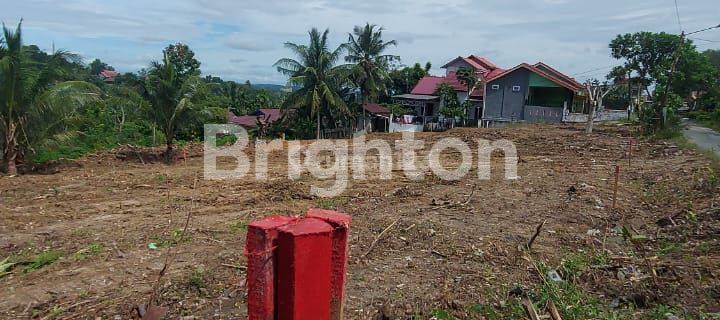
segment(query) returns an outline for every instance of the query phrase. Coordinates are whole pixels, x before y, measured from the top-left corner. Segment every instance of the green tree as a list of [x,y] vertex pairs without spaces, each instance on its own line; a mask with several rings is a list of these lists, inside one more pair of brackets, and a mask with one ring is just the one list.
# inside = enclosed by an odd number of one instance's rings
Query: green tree
[[[346,62],[354,64],[351,75],[352,80],[359,89],[362,98],[361,106],[377,98],[379,93],[387,91],[385,84],[389,78],[388,67],[392,62],[400,60],[399,56],[383,54],[389,47],[396,45],[396,41],[392,40],[387,42],[383,41],[382,36],[383,28],[368,23],[364,27],[360,26],[354,26],[353,33],[349,34],[348,41],[346,45],[348,54],[345,58]],[[363,107],[363,119],[365,111]]]
[[113,70],[114,72],[114,68],[106,63],[103,62],[99,59],[94,59],[88,66],[90,74],[95,76],[100,74],[103,70]]
[[14,32],[3,25],[3,38],[0,42],[0,136],[5,138],[1,141],[6,172],[10,175],[17,175],[16,160],[34,147],[50,139],[59,138],[65,131],[67,122],[76,116],[75,109],[86,102],[98,99],[98,89],[89,83],[78,81],[57,82],[66,76],[67,67],[72,60],[80,60],[65,51],[57,51],[47,56],[44,62],[40,63],[30,60],[27,49],[23,47],[21,21]]
[[457,94],[454,88],[450,85],[446,83],[441,83],[437,88],[435,94],[439,96],[442,103],[442,108],[440,111],[440,113],[448,117],[459,117],[463,115],[462,107],[458,99]]
[[457,71],[456,75],[461,84],[465,85],[467,89],[468,95],[467,99],[464,102],[462,106],[465,119],[468,115],[468,110],[472,105],[470,101],[470,96],[471,92],[475,90],[475,87],[478,83],[478,79],[476,74],[474,70],[470,68],[461,68]]
[[191,99],[195,89],[192,83],[192,79],[185,79],[178,72],[173,62],[168,54],[164,54],[164,60],[161,62],[153,62],[145,80],[141,85],[141,92],[144,97],[149,103],[148,114],[150,119],[164,134],[166,147],[165,158],[166,162],[171,163],[173,156],[173,144],[181,125],[191,120]]
[[672,57],[680,42],[680,36],[665,33],[639,32],[619,35],[609,43],[611,51],[612,58],[624,60],[624,66],[625,70],[637,73],[637,78],[644,86],[650,96],[649,88],[653,85],[657,84],[658,78],[668,71],[672,61]]
[[173,64],[176,74],[181,78],[186,79],[192,76],[196,76],[200,75],[200,62],[196,59],[194,53],[187,44],[179,43],[173,44],[166,47],[163,52],[169,61]]
[[428,75],[431,68],[431,63],[427,62],[424,68],[420,63],[416,63],[411,67],[406,67],[392,70],[389,75],[390,77],[390,89],[392,95],[397,94],[410,93],[411,91],[419,81],[419,80]]
[[670,118],[675,114],[675,110],[691,97],[691,92],[710,91],[717,82],[717,73],[707,56],[699,53],[692,42],[684,39],[679,36],[665,33],[638,32],[630,34],[618,35],[609,45],[614,58],[624,60],[624,65],[616,70],[612,76],[617,77],[620,72],[628,72],[633,82],[637,82],[644,87],[648,95],[653,95],[649,88],[654,87],[654,102],[648,110],[643,110],[641,118],[653,122],[648,125],[652,132],[678,122]]
[[283,104],[283,108],[299,108],[305,117],[316,117],[316,137],[320,139],[321,119],[322,112],[331,116],[333,111],[349,114],[348,107],[336,91],[344,81],[342,69],[335,64],[344,50],[344,45],[331,51],[327,42],[329,30],[325,30],[322,34],[314,27],[309,33],[310,41],[308,45],[300,45],[288,42],[284,45],[297,56],[297,60],[290,58],[283,58],[277,61],[274,65],[279,72],[290,77],[290,82],[301,87],[287,96]]

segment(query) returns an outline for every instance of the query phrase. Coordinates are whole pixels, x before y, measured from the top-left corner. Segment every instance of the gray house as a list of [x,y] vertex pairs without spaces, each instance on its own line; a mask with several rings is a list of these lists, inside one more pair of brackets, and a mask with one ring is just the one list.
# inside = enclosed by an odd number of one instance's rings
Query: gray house
[[534,122],[557,123],[563,121],[563,115],[568,107],[572,105],[577,93],[582,90],[582,85],[573,79],[542,63],[531,65],[524,63],[511,69],[492,72],[485,77],[484,100],[484,105],[482,117],[482,126],[489,126],[501,125],[510,122]]
[[[578,98],[577,94],[582,91],[583,86],[574,79],[541,62],[532,65],[523,63],[510,69],[502,69],[486,58],[472,55],[467,57],[457,57],[441,67],[447,70],[444,76],[427,76],[421,79],[409,94],[394,95],[394,102],[408,107],[416,117],[414,123],[425,126],[438,121],[440,111],[444,106],[436,92],[441,83],[454,87],[459,103],[470,102],[470,107],[467,111],[467,120],[471,123],[477,122],[478,126],[494,126],[512,122],[536,122],[555,123],[563,121],[563,116]],[[473,70],[479,82],[469,93],[468,87],[458,79],[457,72],[462,69]]]

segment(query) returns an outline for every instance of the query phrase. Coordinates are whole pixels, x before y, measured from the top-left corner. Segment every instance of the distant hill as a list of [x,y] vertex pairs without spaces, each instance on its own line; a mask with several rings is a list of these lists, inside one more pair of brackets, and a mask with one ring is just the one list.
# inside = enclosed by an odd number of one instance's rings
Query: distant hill
[[255,89],[264,89],[270,91],[281,91],[281,90],[286,87],[284,85],[270,84],[251,84],[251,86]]

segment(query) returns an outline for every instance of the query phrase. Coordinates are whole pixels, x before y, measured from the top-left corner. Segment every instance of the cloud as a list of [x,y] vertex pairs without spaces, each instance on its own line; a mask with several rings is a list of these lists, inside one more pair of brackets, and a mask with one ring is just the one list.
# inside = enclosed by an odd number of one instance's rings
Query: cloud
[[[330,29],[330,45],[334,48],[346,40],[353,27],[367,22],[383,26],[385,40],[395,39],[399,43],[387,53],[400,55],[404,64],[432,62],[436,74],[443,71],[437,68],[456,56],[474,53],[484,55],[505,68],[523,62],[545,61],[568,73],[576,73],[613,64],[606,44],[618,34],[637,31],[678,32],[673,2],[660,4],[655,0],[610,0],[598,1],[562,0],[486,0],[481,2],[470,0],[373,0],[357,1],[327,0],[157,0],[153,1],[137,0],[111,1],[93,0],[26,0],[16,2],[0,11],[0,20],[12,25],[24,16],[26,43],[36,43],[42,48],[48,48],[54,43],[57,47],[83,53],[87,60],[97,57],[123,71],[135,71],[154,59],[159,59],[163,48],[168,44],[180,41],[189,44],[202,64],[202,71],[226,78],[242,81],[284,83],[286,79],[271,66],[277,59],[292,56],[283,46],[283,42],[307,43],[307,30],[313,27]],[[697,30],[717,23],[717,0],[696,0],[691,3],[680,2],[681,19],[686,30]],[[718,47],[713,42],[705,47]]]
[[239,50],[260,52],[265,51],[272,49],[272,46],[262,43],[261,43],[259,39],[253,39],[243,35],[239,33],[235,33],[227,37],[224,41],[224,45],[230,48]]

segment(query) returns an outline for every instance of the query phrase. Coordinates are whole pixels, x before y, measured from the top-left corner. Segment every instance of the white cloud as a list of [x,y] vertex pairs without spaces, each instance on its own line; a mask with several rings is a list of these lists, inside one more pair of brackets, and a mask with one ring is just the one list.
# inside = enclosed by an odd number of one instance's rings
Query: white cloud
[[[54,43],[63,48],[83,53],[88,58],[100,57],[122,71],[134,71],[159,57],[164,46],[179,41],[188,43],[195,52],[205,72],[237,80],[283,83],[284,79],[272,66],[275,60],[291,55],[282,45],[285,41],[305,43],[310,27],[329,28],[332,47],[346,40],[353,26],[368,22],[384,26],[386,39],[398,39],[398,45],[389,52],[400,55],[405,64],[433,62],[434,72],[450,58],[473,53],[486,55],[492,60],[505,67],[524,62],[546,61],[571,74],[613,64],[606,45],[616,34],[643,30],[678,32],[673,2],[652,0],[607,0],[599,2],[572,0],[488,0],[480,2],[469,0],[369,0],[363,1],[317,0],[306,1],[286,0],[162,0],[150,1],[138,0],[112,1],[90,0],[28,0],[16,2],[0,11],[0,19],[11,24],[25,17],[26,43],[36,43],[45,49]],[[697,0],[680,8],[684,26],[688,30],[697,30],[717,23],[716,0]]]

